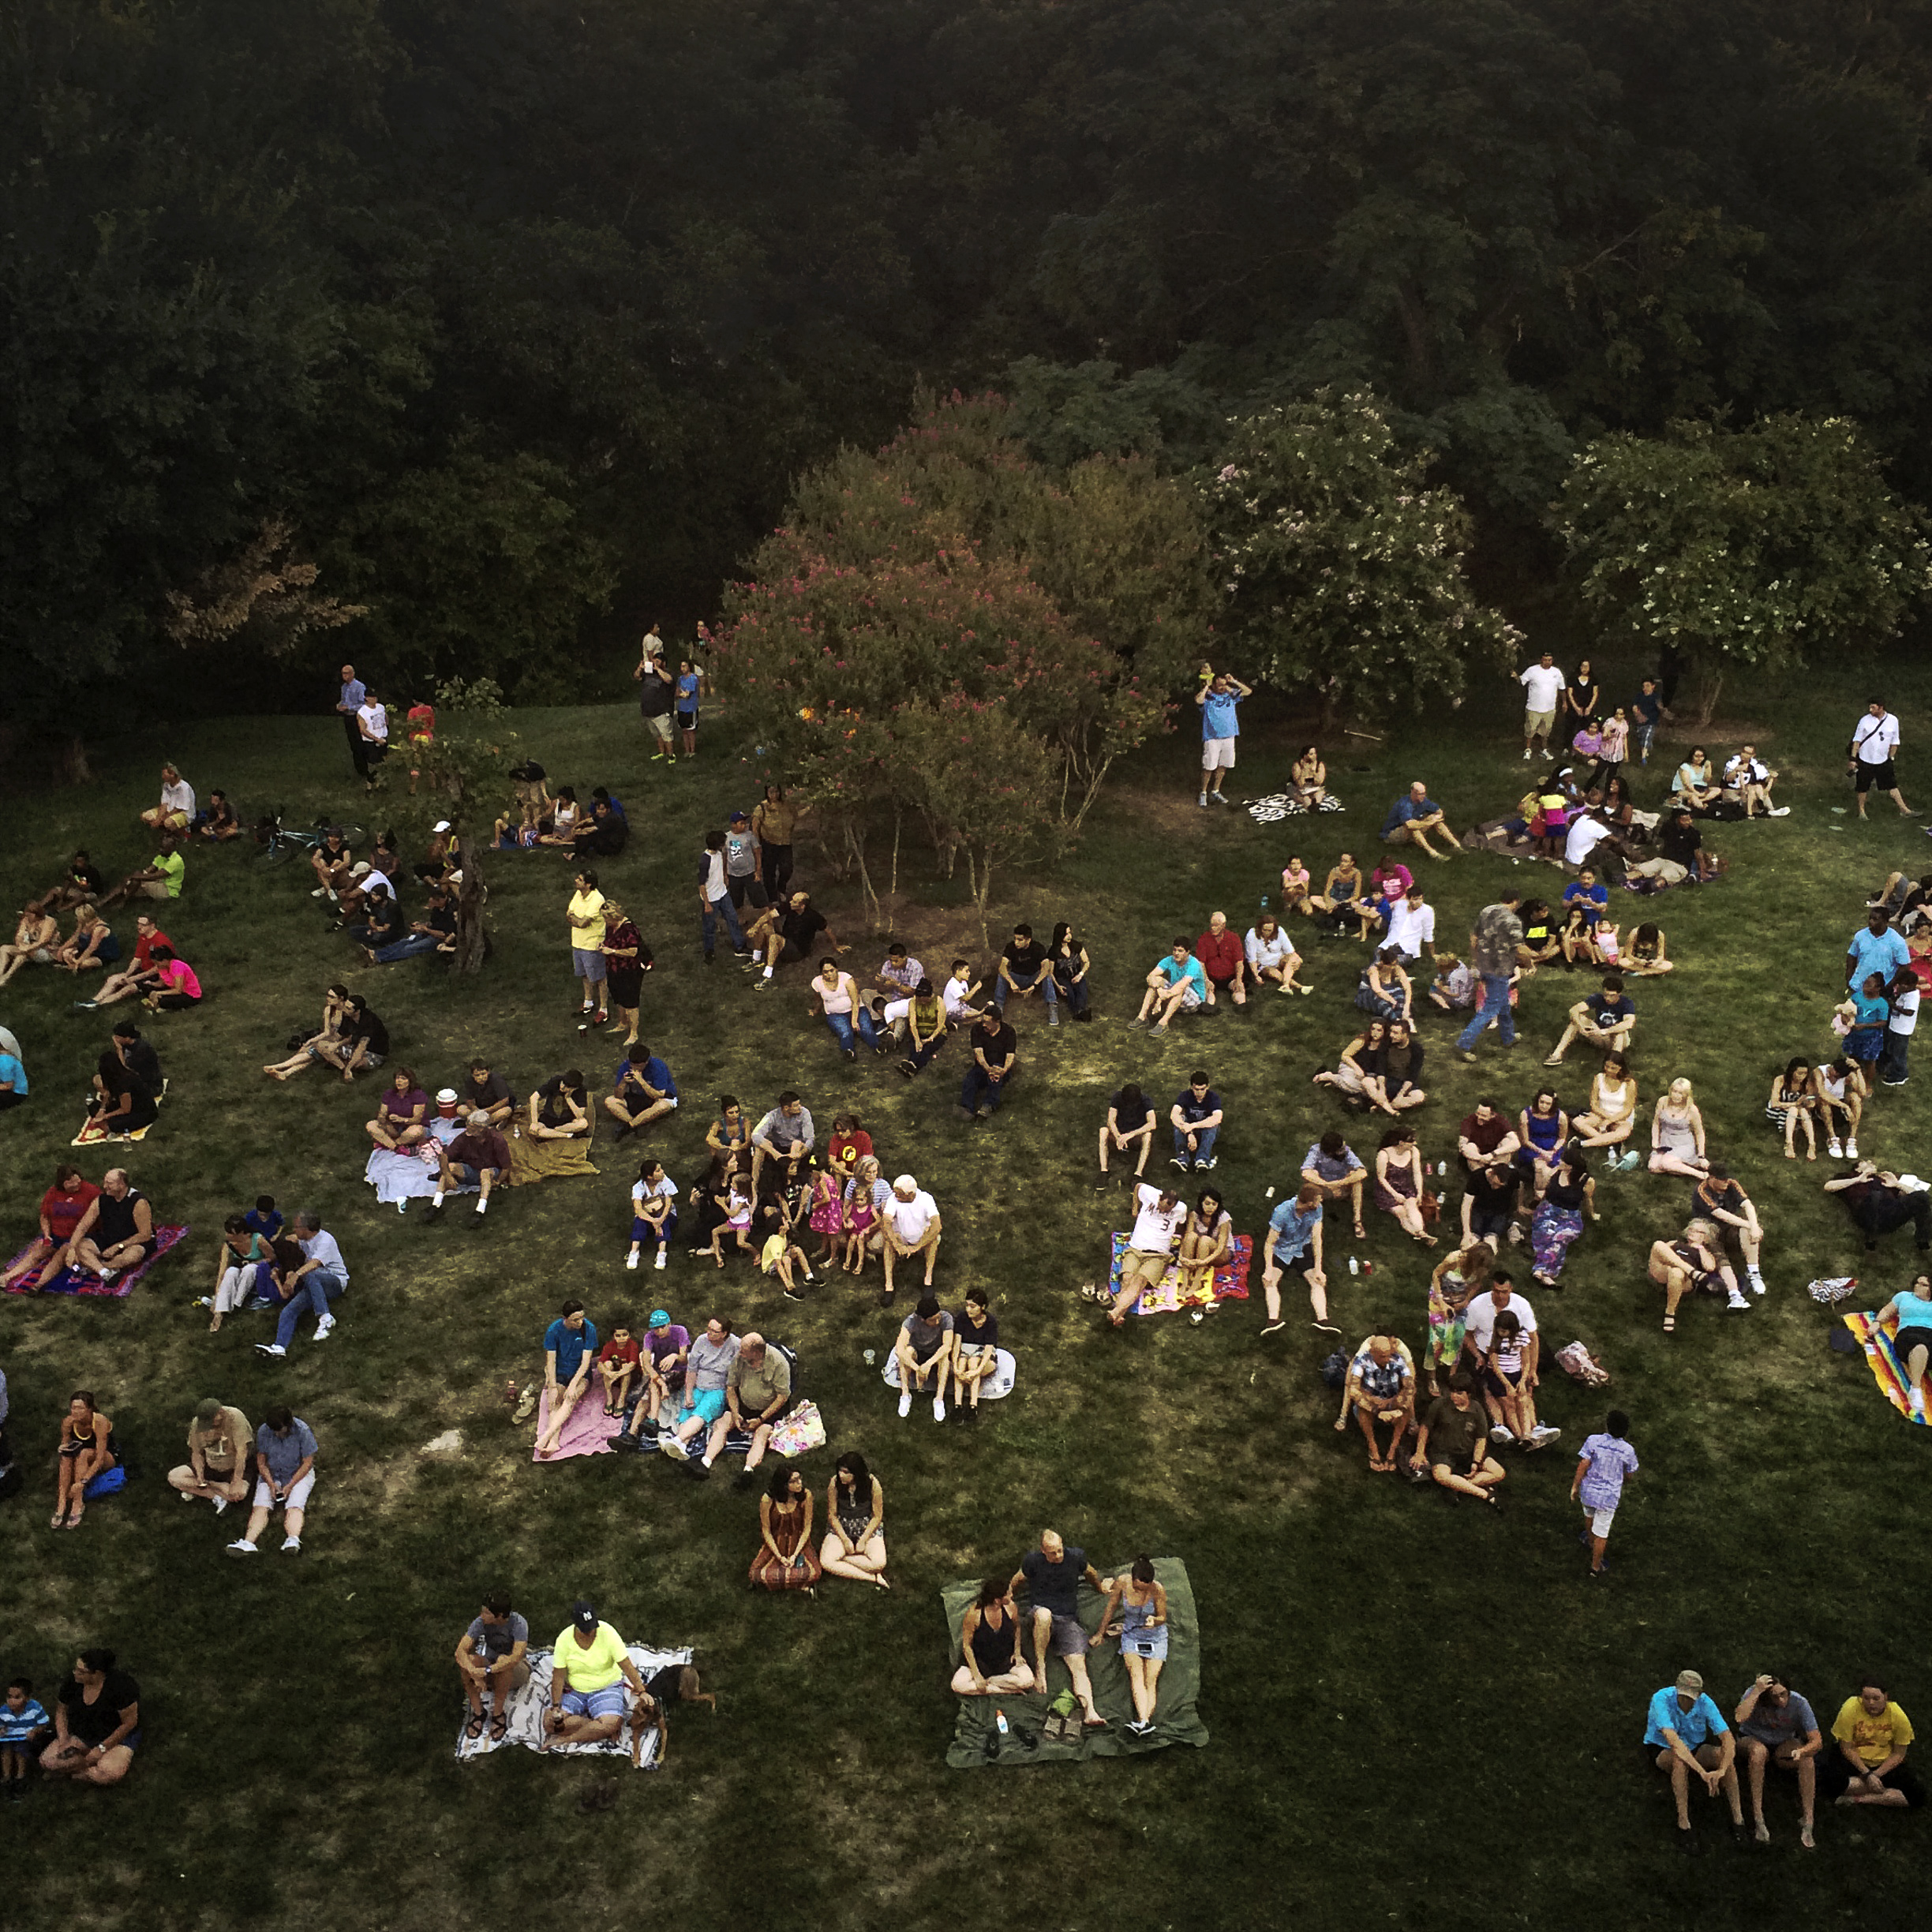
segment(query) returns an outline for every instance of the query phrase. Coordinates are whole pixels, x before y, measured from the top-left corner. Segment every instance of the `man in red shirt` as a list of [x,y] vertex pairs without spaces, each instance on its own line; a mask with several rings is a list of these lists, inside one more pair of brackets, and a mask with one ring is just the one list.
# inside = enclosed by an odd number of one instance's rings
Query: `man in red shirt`
[[1245,1005],[1247,997],[1245,984],[1248,970],[1240,938],[1230,930],[1225,913],[1218,910],[1211,915],[1208,928],[1197,938],[1193,949],[1208,979],[1208,1005],[1215,1006],[1221,993],[1229,993],[1235,1006]]

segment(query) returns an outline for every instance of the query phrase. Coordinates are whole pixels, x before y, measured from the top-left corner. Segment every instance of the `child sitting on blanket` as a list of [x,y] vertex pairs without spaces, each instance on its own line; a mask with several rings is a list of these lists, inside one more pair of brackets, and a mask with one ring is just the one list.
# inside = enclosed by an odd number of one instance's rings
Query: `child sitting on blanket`
[[640,1767],[646,1734],[655,1730],[660,1737],[656,1762],[661,1768],[668,1757],[668,1711],[672,1705],[682,1702],[704,1703],[716,1714],[717,1695],[701,1691],[699,1672],[691,1664],[672,1664],[660,1669],[647,1681],[648,1698],[635,1701],[630,1716],[633,1769]]

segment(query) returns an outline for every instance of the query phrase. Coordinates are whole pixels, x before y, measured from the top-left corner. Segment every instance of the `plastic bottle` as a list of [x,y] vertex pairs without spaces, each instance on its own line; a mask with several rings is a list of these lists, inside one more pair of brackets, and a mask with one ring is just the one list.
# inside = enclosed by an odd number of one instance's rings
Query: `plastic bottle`
[[1002,1709],[996,1707],[995,1714],[995,1724],[1000,1736],[1003,1741],[1011,1735],[1009,1722]]
[[1359,1275],[1360,1266],[1356,1256],[1351,1254],[1348,1261],[1349,1271],[1351,1276]]

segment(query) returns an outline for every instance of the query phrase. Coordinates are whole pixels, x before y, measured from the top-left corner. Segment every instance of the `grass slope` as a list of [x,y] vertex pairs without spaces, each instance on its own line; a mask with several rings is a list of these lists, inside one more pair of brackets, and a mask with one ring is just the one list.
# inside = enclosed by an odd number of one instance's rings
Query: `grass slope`
[[[976,1433],[902,1422],[861,1357],[889,1337],[868,1284],[791,1307],[680,1253],[666,1275],[623,1271],[634,1162],[503,1197],[483,1230],[378,1211],[358,1178],[375,1095],[314,1075],[272,1088],[256,1069],[313,1009],[345,953],[293,872],[197,854],[169,922],[214,995],[201,1013],[154,1022],[175,1087],[161,1127],[129,1163],[193,1240],[125,1304],[0,1302],[16,1438],[32,1451],[33,1488],[6,1509],[0,1662],[44,1693],[78,1646],[108,1642],[144,1683],[148,1747],[113,1795],[49,1790],[10,1820],[9,1893],[47,1925],[934,1924],[1013,1915],[1061,1928],[1406,1920],[1445,1927],[1753,1922],[1909,1896],[1922,1821],[1831,1813],[1814,1855],[1795,1850],[1795,1800],[1776,1798],[1777,1844],[1680,1867],[1634,1749],[1647,1694],[1687,1662],[1726,1705],[1761,1668],[1834,1710],[1858,1672],[1895,1672],[1898,1695],[1932,1726],[1921,1645],[1918,1507],[1928,1439],[1892,1418],[1861,1365],[1827,1354],[1810,1278],[1859,1264],[1814,1170],[1780,1158],[1760,1107],[1773,1069],[1816,1051],[1866,889],[1926,850],[1915,823],[1833,817],[1863,674],[1737,698],[1798,811],[1775,825],[1717,828],[1727,883],[1659,902],[1681,962],[1672,983],[1639,988],[1641,1088],[1680,1072],[1761,1205],[1773,1294],[1749,1317],[1690,1309],[1673,1340],[1642,1270],[1646,1245],[1676,1230],[1688,1190],[1644,1175],[1608,1181],[1564,1292],[1537,1297],[1552,1342],[1581,1335],[1607,1357],[1646,1466],[1619,1520],[1608,1587],[1586,1586],[1567,1498],[1570,1457],[1605,1400],[1551,1374],[1556,1452],[1513,1470],[1500,1521],[1371,1476],[1301,1328],[1260,1342],[1254,1301],[1200,1327],[1149,1319],[1114,1337],[1076,1297],[1125,1205],[1089,1193],[1104,1095],[1134,1074],[1163,1099],[1197,1061],[1231,1110],[1219,1181],[1255,1233],[1331,1110],[1307,1083],[1346,1036],[1359,950],[1307,944],[1319,996],[1185,1028],[1166,1043],[1125,1031],[1142,972],[1217,904],[1245,926],[1290,848],[1320,875],[1343,843],[1374,851],[1386,803],[1422,774],[1458,828],[1513,800],[1521,775],[1507,696],[1333,759],[1347,814],[1268,828],[1193,807],[1189,735],[1154,748],[1120,774],[1083,849],[1055,878],[1006,879],[998,915],[1080,921],[1095,957],[1100,1019],[1048,1032],[1022,1020],[1025,1076],[1006,1114],[970,1129],[953,1117],[957,1048],[909,1088],[870,1057],[848,1069],[806,1017],[796,975],[754,998],[748,978],[697,960],[691,881],[698,837],[754,785],[722,724],[673,773],[643,762],[626,708],[526,714],[525,735],[559,778],[611,783],[632,807],[631,851],[603,870],[652,938],[646,1035],[671,1060],[689,1110],[653,1143],[680,1182],[693,1177],[710,1096],[762,1106],[788,1082],[821,1121],[856,1105],[891,1172],[911,1167],[946,1216],[942,1286],[993,1290],[1021,1381]],[[833,1449],[866,1451],[886,1487],[897,1589],[889,1597],[831,1583],[816,1603],[752,1597],[756,1500],[616,1456],[538,1470],[496,1398],[507,1376],[529,1376],[554,1306],[579,1295],[604,1326],[657,1299],[695,1323],[715,1308],[803,1350]],[[1210,1747],[1029,1777],[953,1774],[938,1595],[945,1580],[1009,1565],[1048,1521],[1099,1549],[1183,1556],[1194,1579]],[[575,1808],[590,1772],[515,1754],[460,1769],[450,1651],[480,1593],[500,1582],[547,1641],[580,1593],[630,1636],[692,1643],[723,1706],[679,1725],[668,1774],[625,1784],[619,1812],[591,1820]],[[390,1022],[401,1057],[435,1087],[485,1045],[525,1088],[581,1060],[594,1076],[616,1057],[578,1043],[560,856],[491,863],[496,953],[487,973],[450,983],[432,964],[350,973]],[[0,866],[9,904],[77,842],[117,871],[141,850],[133,818],[163,754],[201,786],[315,814],[365,814],[333,720],[241,721],[120,747],[115,777],[35,802]],[[221,1215],[260,1191],[326,1211],[356,1278],[331,1343],[272,1370],[252,1353],[257,1317],[215,1337],[189,1299],[204,1291]],[[278,1394],[316,1428],[323,1479],[301,1561],[225,1562],[232,1518],[181,1507],[161,1481],[195,1401],[208,1392],[260,1417]],[[0,1125],[8,1251],[28,1231],[107,1026],[39,968],[0,995],[36,1099]],[[91,1384],[142,1466],[125,1499],[91,1512],[83,1533],[46,1528],[52,1442],[70,1387]],[[1340,1320],[1421,1340],[1425,1264],[1384,1215],[1331,1249]],[[1470,1069],[1428,1028],[1427,1153],[1482,1089],[1515,1109],[1537,1084],[1539,1050]],[[1423,867],[1447,944],[1504,881],[1557,882],[1489,856]],[[900,926],[930,967],[972,933],[962,886],[913,881]],[[1923,1076],[1884,1095],[1864,1137],[1881,1159],[1923,1166]],[[1239,789],[1271,788],[1295,738],[1260,715],[1245,739]],[[1579,980],[1543,974],[1526,990],[1528,1039],[1546,1049]],[[874,942],[852,892],[804,868],[868,972]],[[427,803],[386,797],[369,820],[415,837]],[[1927,680],[1891,682],[1909,745]],[[417,1448],[451,1426],[470,1447],[458,1462]],[[1903,1279],[1899,1237],[1863,1303]],[[1562,1086],[1579,1096],[1592,1063],[1574,1055]]]

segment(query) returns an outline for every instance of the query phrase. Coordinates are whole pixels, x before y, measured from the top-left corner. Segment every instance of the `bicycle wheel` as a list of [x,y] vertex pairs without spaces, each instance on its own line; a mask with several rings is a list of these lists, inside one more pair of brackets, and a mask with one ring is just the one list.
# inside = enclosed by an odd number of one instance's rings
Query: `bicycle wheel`
[[294,856],[296,848],[294,841],[283,833],[272,837],[255,856],[253,861],[255,866],[264,870],[278,867],[287,863]]

